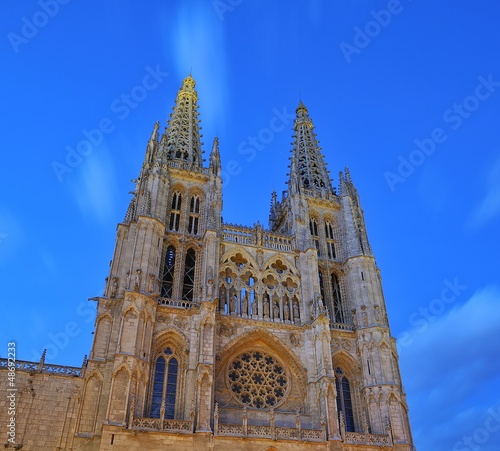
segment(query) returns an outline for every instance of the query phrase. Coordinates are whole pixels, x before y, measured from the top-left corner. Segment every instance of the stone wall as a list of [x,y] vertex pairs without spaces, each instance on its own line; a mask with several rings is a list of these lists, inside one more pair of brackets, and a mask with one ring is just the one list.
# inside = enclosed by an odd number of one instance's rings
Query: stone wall
[[[10,443],[11,447],[22,444],[22,449],[36,451],[45,450],[70,449],[79,407],[79,397],[83,382],[83,378],[75,374],[76,368],[49,366],[39,368],[37,364],[25,362],[17,362],[19,368],[15,372],[16,405],[15,426],[15,443]],[[7,395],[13,392],[7,392],[7,367],[3,365],[5,359],[1,359],[0,376],[0,422],[2,429],[2,443],[10,444],[7,440],[7,432],[10,419],[8,412],[8,400]],[[27,369],[20,369],[23,365]]]

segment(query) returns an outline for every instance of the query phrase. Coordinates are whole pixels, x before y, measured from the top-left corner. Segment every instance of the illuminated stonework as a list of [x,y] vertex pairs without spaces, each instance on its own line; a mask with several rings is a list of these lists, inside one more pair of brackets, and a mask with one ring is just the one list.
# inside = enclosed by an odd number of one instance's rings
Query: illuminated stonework
[[240,402],[248,406],[259,409],[266,408],[273,408],[280,404],[285,396],[288,385],[288,381],[285,370],[283,365],[279,363],[275,357],[261,351],[254,351],[250,352],[244,352],[232,361],[228,374],[228,382],[231,390]]
[[[301,102],[296,110],[288,182],[280,198],[272,193],[269,224],[238,225],[222,221],[224,171],[216,137],[205,166],[198,115],[198,98],[192,76],[185,78],[164,131],[157,121],[147,143],[144,161],[135,183],[126,217],[117,227],[116,244],[103,294],[90,299],[97,302],[94,340],[89,357],[80,369],[39,362],[17,362],[16,448],[25,451],[52,450],[93,451],[191,450],[242,451],[274,450],[373,451],[414,451],[404,392],[399,371],[396,343],[390,332],[380,275],[368,238],[359,197],[348,170],[340,172],[334,188],[307,108]],[[259,201],[250,185],[239,193],[242,214]],[[7,384],[0,384],[0,424],[9,425],[7,398]],[[270,163],[254,176],[254,185],[273,175]],[[269,142],[268,163],[273,162],[272,152],[286,151]],[[0,359],[0,372],[8,371],[7,359]],[[288,122],[285,108],[282,120]],[[230,173],[233,160],[225,169]]]

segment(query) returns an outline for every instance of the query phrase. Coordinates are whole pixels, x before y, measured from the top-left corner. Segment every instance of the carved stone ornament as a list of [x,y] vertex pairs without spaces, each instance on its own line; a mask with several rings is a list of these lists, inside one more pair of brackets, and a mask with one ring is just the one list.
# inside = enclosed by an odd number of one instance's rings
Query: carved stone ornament
[[297,347],[302,346],[302,337],[300,334],[293,332],[290,335],[290,342],[292,346]]
[[220,324],[219,327],[219,333],[221,336],[228,337],[232,336],[234,333],[234,327],[233,325],[225,324]]
[[180,329],[186,329],[186,328],[188,321],[186,318],[178,317],[177,316],[174,320],[174,325],[178,327]]
[[171,323],[172,322],[172,318],[168,315],[160,315],[157,317],[157,321],[160,322],[161,322],[167,325]]

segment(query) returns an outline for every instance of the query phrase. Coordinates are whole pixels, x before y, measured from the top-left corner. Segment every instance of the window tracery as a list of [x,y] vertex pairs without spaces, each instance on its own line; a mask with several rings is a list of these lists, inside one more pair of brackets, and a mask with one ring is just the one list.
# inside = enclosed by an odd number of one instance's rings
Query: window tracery
[[340,420],[340,412],[343,413],[346,431],[351,432],[355,432],[354,414],[351,395],[351,389],[349,381],[345,374],[344,370],[340,367],[335,367],[335,380],[337,395],[337,409]]
[[175,272],[176,250],[174,246],[170,245],[167,249],[164,260],[164,265],[162,281],[162,285],[161,296],[168,298],[173,298],[174,276]]
[[200,203],[200,197],[197,195],[193,195],[190,201],[189,214],[188,229],[188,233],[195,235],[197,235],[199,230]]
[[326,222],[325,225],[325,233],[327,249],[328,258],[331,259],[336,259],[336,253],[333,228],[330,222]]
[[181,192],[177,191],[172,195],[172,200],[170,217],[169,226],[169,230],[174,231],[179,231],[180,227],[181,210],[182,204],[182,197]]
[[320,248],[318,230],[317,222],[315,218],[311,218],[310,221],[310,230],[313,241],[315,246],[318,251],[318,253],[320,252]]
[[341,294],[339,282],[337,275],[333,272],[331,275],[332,290],[333,304],[334,321],[337,323],[345,323],[345,317],[343,309]]
[[182,294],[182,299],[185,300],[191,301],[193,300],[195,280],[195,275],[196,255],[194,250],[190,248],[186,253],[184,269],[183,285]]
[[274,357],[262,351],[256,350],[242,353],[232,360],[227,373],[227,381],[231,391],[238,401],[245,405],[259,409],[270,408],[274,408],[284,400],[289,386],[288,378],[284,366]]
[[300,308],[297,294],[299,290],[298,280],[285,260],[278,258],[269,263],[263,271],[257,271],[249,261],[242,253],[238,252],[226,260],[220,271],[219,305],[220,313],[277,322],[300,323]]
[[179,360],[170,347],[168,347],[156,358],[153,383],[150,414],[151,418],[160,418],[162,414],[162,405],[165,410],[164,413],[164,419],[175,419],[175,409],[177,394],[177,388],[179,364]]

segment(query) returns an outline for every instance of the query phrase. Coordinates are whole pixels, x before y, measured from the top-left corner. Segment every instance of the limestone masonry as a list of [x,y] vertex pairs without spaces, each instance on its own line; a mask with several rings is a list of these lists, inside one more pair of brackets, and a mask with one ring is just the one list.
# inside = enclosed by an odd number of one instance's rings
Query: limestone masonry
[[[338,188],[333,187],[306,107],[301,102],[296,111],[288,188],[280,198],[272,192],[269,227],[227,224],[222,221],[222,182],[218,138],[214,140],[207,167],[203,167],[195,83],[190,75],[183,82],[164,133],[156,122],[132,199],[123,223],[118,224],[116,245],[104,294],[98,300],[94,340],[88,360],[79,368],[29,362],[16,362],[17,405],[15,446],[24,450],[263,450],[414,450],[408,417],[408,409],[400,375],[395,340],[391,337],[379,272],[369,243],[359,197],[347,169],[338,175]],[[0,424],[8,426],[7,383],[0,384]],[[0,361],[3,382],[8,369],[6,358]]]

